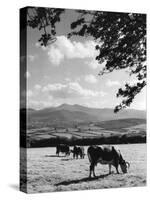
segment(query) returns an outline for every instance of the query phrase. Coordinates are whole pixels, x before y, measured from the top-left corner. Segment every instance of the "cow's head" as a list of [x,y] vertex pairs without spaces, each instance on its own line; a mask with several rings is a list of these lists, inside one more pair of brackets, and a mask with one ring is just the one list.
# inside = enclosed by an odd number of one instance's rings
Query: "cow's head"
[[127,173],[127,168],[131,167],[130,166],[129,162],[126,162],[126,161],[122,159],[120,162],[120,166],[123,173]]

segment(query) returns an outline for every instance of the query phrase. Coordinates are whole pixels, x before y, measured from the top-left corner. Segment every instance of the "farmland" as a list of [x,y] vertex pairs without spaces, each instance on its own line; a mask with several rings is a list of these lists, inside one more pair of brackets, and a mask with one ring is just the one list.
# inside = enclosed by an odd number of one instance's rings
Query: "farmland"
[[[20,139],[21,153],[21,189],[29,193],[63,191],[78,190],[123,187],[138,186],[142,186],[146,185],[146,120],[144,111],[131,110],[123,111],[118,114],[114,114],[112,109],[97,109],[89,108],[77,105],[66,105],[66,104],[58,107],[39,110],[29,110],[27,113],[27,121],[25,121],[26,117],[26,110],[21,111],[21,135]],[[108,176],[108,166],[98,165],[95,170],[97,177],[90,179],[88,178],[89,172],[89,162],[86,154],[85,159],[73,159],[71,154],[68,158],[61,155],[60,157],[56,156],[56,144],[68,144],[72,150],[73,145],[80,145],[85,146],[85,150],[91,144],[97,145],[110,144],[117,145],[126,161],[130,162],[131,166],[127,174],[116,174],[114,169],[112,174]],[[27,150],[23,148],[27,146]]]
[[[64,157],[63,154],[59,157],[56,156],[56,148],[51,147],[47,148],[31,148],[27,149],[27,161],[28,159],[27,168],[27,193],[48,192],[60,191],[79,190],[107,188],[143,186],[147,185],[146,184],[146,144],[128,144],[124,145],[117,145],[117,148],[119,148],[125,160],[129,161],[131,165],[127,174],[116,174],[115,169],[112,169],[113,173],[110,175],[108,175],[108,166],[98,164],[95,171],[97,176],[96,178],[88,179],[89,171],[89,162],[86,154],[85,159],[78,159],[76,160],[72,159],[72,154],[68,157]],[[25,171],[21,171],[23,177]],[[22,185],[25,184],[22,180]]]
[[[146,121],[143,119],[139,119],[133,118],[131,119],[123,119],[106,121],[91,123],[80,123],[73,125],[66,125],[58,126],[51,125],[47,126],[45,125],[42,127],[36,126],[28,128],[27,133],[24,134],[24,138],[27,138],[27,143],[27,147],[46,147],[55,146],[60,143],[65,143],[71,145],[78,144],[78,145],[101,144],[116,144],[137,143],[141,143],[146,142]],[[21,146],[25,146],[26,144],[25,144]]]
[[146,142],[146,112],[144,111],[128,109],[115,114],[113,109],[105,108],[95,108],[85,107],[77,104],[73,105],[63,104],[57,107],[52,107],[39,110],[29,109],[20,109],[21,123],[21,139],[20,143],[21,147],[50,147],[55,146],[60,143],[65,143],[69,145],[78,144],[78,145],[101,144],[116,144],[137,143],[141,143]]

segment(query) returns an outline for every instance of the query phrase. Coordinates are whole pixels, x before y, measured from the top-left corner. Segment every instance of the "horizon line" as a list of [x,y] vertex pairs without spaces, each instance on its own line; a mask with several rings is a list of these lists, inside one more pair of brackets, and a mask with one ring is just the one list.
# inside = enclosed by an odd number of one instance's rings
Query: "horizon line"
[[[62,106],[63,105],[74,106],[76,106],[74,105],[88,108],[99,109],[113,109],[114,111],[114,108],[112,107],[92,107],[79,104],[74,104],[64,103],[56,106],[52,106],[40,108],[38,109],[30,107],[25,107],[27,108],[23,107],[21,108],[20,106],[20,109],[29,109],[38,110],[36,111],[41,110],[42,110],[50,108],[56,108]],[[122,109],[119,111],[128,110],[126,109],[131,110],[146,111],[148,110],[146,109],[141,109],[131,108],[127,107],[127,108]]]

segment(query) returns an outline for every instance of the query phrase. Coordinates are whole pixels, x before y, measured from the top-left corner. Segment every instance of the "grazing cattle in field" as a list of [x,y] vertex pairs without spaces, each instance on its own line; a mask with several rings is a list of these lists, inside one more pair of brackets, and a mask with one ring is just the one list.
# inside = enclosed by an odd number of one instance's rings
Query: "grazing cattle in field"
[[71,152],[73,153],[73,158],[75,159],[76,158],[77,160],[79,155],[81,159],[84,159],[85,154],[84,151],[84,147],[76,146],[76,144]]
[[64,144],[60,144],[56,146],[56,154],[59,156],[60,151],[61,153],[65,153],[66,157],[68,155],[70,155],[70,149],[68,145]]
[[129,163],[124,160],[119,150],[117,150],[112,146],[100,146],[102,147],[96,146],[90,146],[87,151],[88,156],[90,163],[90,172],[89,177],[91,177],[93,171],[93,175],[94,177],[96,176],[94,170],[94,169],[97,164],[97,163],[104,164],[108,164],[109,166],[109,174],[111,174],[111,168],[112,164],[116,169],[116,172],[119,174],[118,168],[119,164],[123,173],[127,173],[127,167],[131,166],[130,165]]

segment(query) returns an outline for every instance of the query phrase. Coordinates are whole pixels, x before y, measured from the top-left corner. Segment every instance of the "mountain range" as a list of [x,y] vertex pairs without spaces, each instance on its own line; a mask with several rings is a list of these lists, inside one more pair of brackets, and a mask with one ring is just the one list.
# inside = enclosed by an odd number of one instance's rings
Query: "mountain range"
[[72,105],[66,104],[62,104],[61,106],[55,107],[46,108],[39,110],[35,110],[31,108],[27,109],[28,122],[37,122],[60,123],[64,122],[67,123],[72,122],[76,123],[85,122],[96,122],[112,120],[121,119],[137,118],[138,119],[146,119],[146,111],[141,110],[129,109],[124,109],[117,113],[114,113],[113,109],[109,108],[92,108],[83,106],[76,104]]

